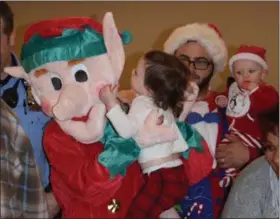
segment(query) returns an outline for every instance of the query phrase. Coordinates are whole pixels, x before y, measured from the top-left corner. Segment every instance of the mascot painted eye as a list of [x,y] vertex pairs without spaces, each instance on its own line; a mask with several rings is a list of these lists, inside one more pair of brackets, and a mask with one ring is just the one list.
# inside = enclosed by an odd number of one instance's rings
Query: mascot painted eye
[[85,65],[81,64],[79,64],[72,67],[71,71],[74,77],[75,81],[80,82],[84,82],[88,81],[88,71]]
[[51,82],[54,89],[54,90],[58,91],[61,90],[62,86],[63,82],[62,84],[62,80],[60,76],[59,75],[59,74],[48,72]]
[[87,73],[83,70],[78,70],[75,74],[75,78],[77,82],[84,82],[88,80],[88,78]]
[[56,77],[52,77],[51,80],[53,86],[56,91],[57,89],[57,91],[61,89],[62,87],[62,83],[60,78]]

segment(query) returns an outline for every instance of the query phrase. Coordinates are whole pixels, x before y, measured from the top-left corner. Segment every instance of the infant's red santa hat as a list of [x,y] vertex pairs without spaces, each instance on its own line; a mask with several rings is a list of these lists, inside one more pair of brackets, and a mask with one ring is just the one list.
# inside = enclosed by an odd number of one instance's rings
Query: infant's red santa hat
[[177,49],[181,46],[189,41],[196,41],[204,47],[212,58],[214,65],[214,71],[215,73],[219,72],[223,72],[227,62],[228,54],[227,48],[223,39],[221,33],[217,27],[213,24],[201,23],[193,23],[178,28],[173,31],[167,40],[164,45],[164,51],[170,54],[174,54]]
[[235,55],[232,56],[229,61],[229,66],[231,73],[232,71],[232,67],[234,62],[238,60],[250,60],[254,61],[258,63],[266,70],[268,70],[268,66],[266,62],[265,57],[266,50],[263,48],[255,46],[241,45],[240,47],[235,54]]

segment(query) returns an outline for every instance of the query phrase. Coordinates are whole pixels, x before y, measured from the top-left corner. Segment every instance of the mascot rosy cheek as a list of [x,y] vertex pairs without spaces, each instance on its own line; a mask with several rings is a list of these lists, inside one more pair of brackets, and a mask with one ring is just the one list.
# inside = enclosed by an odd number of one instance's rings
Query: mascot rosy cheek
[[15,77],[24,78],[31,86],[33,97],[47,115],[51,116],[55,119],[48,123],[45,130],[43,142],[44,148],[51,165],[51,182],[55,197],[63,213],[63,218],[124,218],[131,201],[139,189],[142,182],[141,173],[138,165],[134,162],[139,154],[139,148],[132,139],[120,139],[105,119],[105,107],[99,100],[99,90],[105,84],[117,84],[123,69],[125,58],[123,43],[128,44],[131,36],[126,32],[119,34],[111,13],[106,13],[103,21],[103,25],[87,17],[79,18],[65,18],[38,22],[29,27],[26,32],[21,57],[22,67],[16,67],[6,68],[5,71]]

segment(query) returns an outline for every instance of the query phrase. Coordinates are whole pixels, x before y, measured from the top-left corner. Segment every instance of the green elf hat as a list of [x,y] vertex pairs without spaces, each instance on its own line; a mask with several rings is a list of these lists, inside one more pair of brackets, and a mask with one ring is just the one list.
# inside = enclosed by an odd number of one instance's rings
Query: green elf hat
[[[62,18],[51,20],[40,21],[30,26],[25,32],[24,41],[21,52],[21,62],[22,66],[27,73],[34,69],[47,63],[58,61],[65,61],[83,59],[88,57],[101,55],[107,52],[103,37],[102,24],[93,20],[91,17],[68,17],[66,18]],[[124,30],[120,35],[124,44],[129,44],[132,39],[130,32]]]

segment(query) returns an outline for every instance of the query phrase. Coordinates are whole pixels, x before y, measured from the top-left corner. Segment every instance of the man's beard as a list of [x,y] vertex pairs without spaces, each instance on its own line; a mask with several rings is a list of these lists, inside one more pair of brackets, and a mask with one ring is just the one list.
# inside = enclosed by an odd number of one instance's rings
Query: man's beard
[[209,85],[213,75],[213,72],[211,72],[207,77],[203,79],[198,83],[198,88],[199,86],[200,91],[204,91],[207,87],[208,90]]
[[208,76],[200,81],[200,76],[199,76],[194,72],[191,73],[191,79],[195,81],[196,81],[200,91],[205,91],[205,89],[208,89],[209,85],[213,75],[213,70]]

